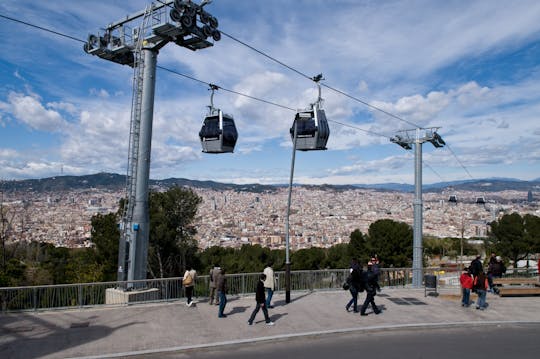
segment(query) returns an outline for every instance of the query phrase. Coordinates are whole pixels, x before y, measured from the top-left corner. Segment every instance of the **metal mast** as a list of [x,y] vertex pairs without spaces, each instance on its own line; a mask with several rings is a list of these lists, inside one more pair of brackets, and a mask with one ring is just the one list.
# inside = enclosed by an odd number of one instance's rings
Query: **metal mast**
[[[157,59],[158,51],[170,41],[194,51],[214,45],[206,39],[210,37],[215,41],[220,41],[221,33],[217,30],[218,20],[202,8],[211,1],[205,0],[199,5],[187,0],[168,0],[156,4],[152,3],[144,10],[108,26],[102,35],[90,34],[84,48],[87,53],[121,64],[132,66],[134,71],[126,188],[126,198],[121,226],[121,237],[119,242],[117,281],[145,279],[147,270],[147,257],[149,238],[148,186],[149,180],[153,115]],[[128,24],[141,17],[143,21],[130,32]]]
[[414,215],[413,232],[413,287],[418,288],[422,286],[423,263],[423,254],[422,237],[423,221],[422,182],[422,144],[426,142],[431,142],[437,148],[442,147],[446,144],[441,137],[437,134],[438,127],[431,128],[419,128],[411,130],[399,131],[401,132],[389,140],[407,150],[411,150],[413,144],[415,151],[415,196],[413,202]]

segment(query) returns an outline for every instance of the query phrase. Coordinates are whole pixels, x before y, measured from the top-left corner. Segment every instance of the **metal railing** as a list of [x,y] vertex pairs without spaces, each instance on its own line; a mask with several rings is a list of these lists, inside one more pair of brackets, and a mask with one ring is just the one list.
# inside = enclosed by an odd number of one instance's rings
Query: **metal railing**
[[[2,312],[33,311],[135,304],[157,302],[169,302],[184,299],[184,290],[181,277],[174,278],[139,280],[135,281],[115,282],[86,283],[59,285],[16,287],[6,287],[0,288],[0,303]],[[331,270],[291,271],[291,291],[316,291],[341,289],[349,273],[349,269],[335,269]],[[240,296],[253,294],[255,290],[260,273],[227,274],[227,294]],[[404,287],[412,284],[412,268],[383,268],[379,274],[379,284],[384,287]],[[450,271],[439,268],[425,268],[424,274],[435,274],[440,287],[459,287],[459,271],[454,270]],[[209,275],[198,276],[195,282],[194,297],[209,297]],[[276,289],[277,293],[285,291],[285,272],[275,272],[276,278]],[[506,276],[530,276],[537,275],[536,271],[514,271],[510,270]]]

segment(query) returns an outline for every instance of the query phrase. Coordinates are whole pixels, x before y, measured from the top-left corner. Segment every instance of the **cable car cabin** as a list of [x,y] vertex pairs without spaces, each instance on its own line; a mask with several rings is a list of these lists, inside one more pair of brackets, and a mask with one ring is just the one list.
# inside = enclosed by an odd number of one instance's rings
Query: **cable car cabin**
[[313,150],[327,150],[326,146],[329,136],[330,131],[324,110],[315,108],[311,110],[298,112],[295,117],[294,123],[290,130],[291,137],[294,142],[294,134],[295,124],[297,127],[296,150],[306,151]]
[[232,116],[225,114],[220,110],[216,110],[210,115],[206,116],[202,127],[199,133],[202,147],[202,152],[209,153],[222,153],[233,152],[238,138],[238,133]]
[[448,201],[449,202],[453,203],[457,203],[458,202],[457,197],[456,195],[450,195]]
[[482,204],[482,205],[486,203],[485,200],[485,198],[483,197],[477,197],[476,200],[476,204]]

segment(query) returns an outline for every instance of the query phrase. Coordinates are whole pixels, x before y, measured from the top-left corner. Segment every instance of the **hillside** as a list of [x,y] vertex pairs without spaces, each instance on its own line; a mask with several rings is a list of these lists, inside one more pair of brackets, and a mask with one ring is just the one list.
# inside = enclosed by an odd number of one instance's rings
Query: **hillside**
[[[47,178],[10,181],[0,181],[0,190],[5,192],[18,191],[52,192],[79,189],[102,188],[100,189],[120,190],[125,187],[126,180],[125,175],[106,173],[97,173],[97,174],[78,176],[59,176]],[[423,186],[423,192],[440,192],[444,190],[461,191],[471,191],[480,193],[497,192],[506,190],[529,191],[540,191],[540,178],[533,181],[525,181],[514,179],[482,179],[476,180],[435,183]],[[270,185],[252,184],[240,185],[208,181],[201,181],[178,178],[170,178],[161,180],[150,180],[150,186],[154,187],[169,188],[175,186],[187,186],[195,188],[211,189],[220,191],[227,190],[241,191],[258,193],[272,191],[285,185]],[[324,185],[316,186],[310,185],[305,187],[340,191],[350,189],[358,188],[373,189],[383,191],[414,192],[414,185],[394,183],[368,185],[364,184],[348,185]]]

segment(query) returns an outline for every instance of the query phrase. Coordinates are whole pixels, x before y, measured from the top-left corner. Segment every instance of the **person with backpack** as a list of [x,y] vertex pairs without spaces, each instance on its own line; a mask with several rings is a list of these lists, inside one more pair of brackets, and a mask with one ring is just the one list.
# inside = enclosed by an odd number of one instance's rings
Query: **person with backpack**
[[353,258],[351,262],[350,272],[348,277],[347,282],[349,286],[349,290],[351,295],[351,299],[350,300],[345,307],[347,312],[349,312],[351,305],[353,308],[353,312],[358,313],[358,307],[357,303],[358,299],[358,293],[363,292],[362,269],[359,264],[356,258]]
[[193,303],[192,298],[194,287],[196,276],[196,272],[190,265],[186,266],[186,270],[183,277],[182,283],[184,287],[187,300],[187,306],[190,307]]

